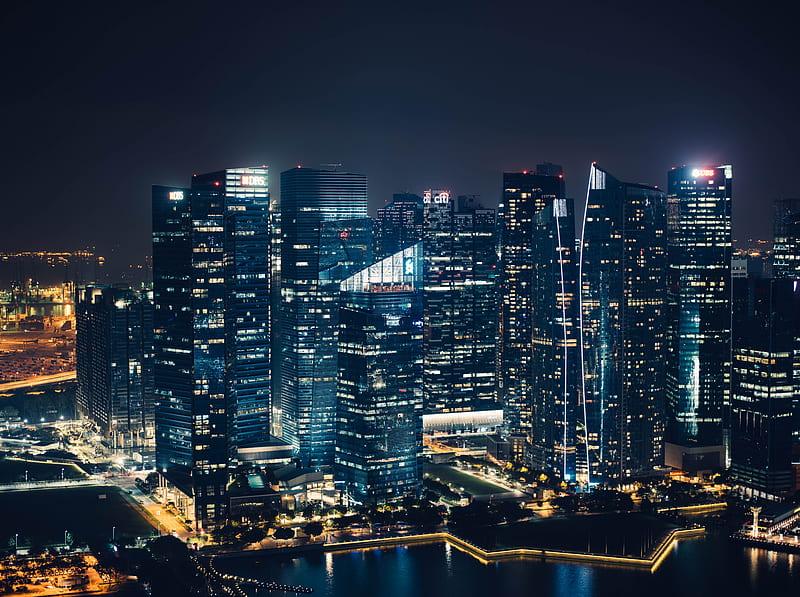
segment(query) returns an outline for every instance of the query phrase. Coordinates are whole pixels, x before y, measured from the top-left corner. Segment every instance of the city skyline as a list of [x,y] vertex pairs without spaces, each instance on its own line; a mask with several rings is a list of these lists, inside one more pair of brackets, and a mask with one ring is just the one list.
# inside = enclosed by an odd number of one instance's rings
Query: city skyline
[[0,18],[0,46],[7,57],[0,114],[3,206],[0,234],[0,512],[0,593],[194,597],[316,594],[334,597],[491,594],[590,597],[636,594],[664,597],[716,591],[727,597],[795,595],[800,584],[800,193],[796,184],[800,38],[781,8],[706,2],[412,2],[279,3],[169,0],[155,4],[11,3]]

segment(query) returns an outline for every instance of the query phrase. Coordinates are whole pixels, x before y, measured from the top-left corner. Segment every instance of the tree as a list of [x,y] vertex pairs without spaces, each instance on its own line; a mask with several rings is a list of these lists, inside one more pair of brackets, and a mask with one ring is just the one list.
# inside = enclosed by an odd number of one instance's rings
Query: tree
[[303,528],[304,532],[309,536],[317,536],[323,533],[323,526],[321,522],[315,522],[310,522],[306,524]]
[[229,544],[235,541],[237,533],[237,529],[229,524],[224,525],[214,529],[211,534],[214,541],[220,544]]
[[273,534],[273,538],[277,540],[287,540],[295,538],[295,533],[294,529],[286,527],[280,527],[275,530]]
[[252,543],[256,543],[262,541],[266,536],[266,532],[262,528],[256,527],[252,527],[243,532],[240,539],[247,544]]
[[185,543],[179,539],[171,535],[165,535],[149,541],[148,548],[153,557],[159,560],[172,560],[188,558],[188,549]]

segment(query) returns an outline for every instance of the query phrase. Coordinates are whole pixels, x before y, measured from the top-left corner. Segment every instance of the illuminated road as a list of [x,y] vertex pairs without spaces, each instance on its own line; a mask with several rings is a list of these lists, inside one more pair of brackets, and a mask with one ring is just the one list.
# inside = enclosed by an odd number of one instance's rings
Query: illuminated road
[[135,477],[116,476],[108,478],[109,482],[123,490],[124,495],[148,513],[150,521],[157,529],[159,534],[166,533],[171,534],[186,541],[195,535],[188,530],[186,526],[161,504],[155,501],[149,496],[142,493],[135,485]]
[[4,383],[0,384],[0,392],[8,391],[33,387],[41,385],[69,381],[76,379],[76,372],[73,370],[47,375],[42,375],[29,378],[25,380]]

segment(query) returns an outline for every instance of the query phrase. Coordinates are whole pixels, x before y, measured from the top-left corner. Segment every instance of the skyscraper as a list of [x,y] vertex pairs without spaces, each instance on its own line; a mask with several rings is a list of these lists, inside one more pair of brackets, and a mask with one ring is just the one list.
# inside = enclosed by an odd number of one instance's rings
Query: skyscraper
[[495,247],[495,210],[483,208],[474,197],[459,197],[457,203],[446,190],[428,190],[423,194],[424,208],[424,364],[425,410],[429,413],[487,410],[495,407],[495,353],[497,257]]
[[341,171],[294,168],[281,174],[281,217],[282,237],[281,276],[282,280],[280,317],[281,337],[281,427],[284,440],[291,444],[304,464],[315,467],[332,465],[334,460],[339,312],[339,283],[369,264],[372,245],[372,222],[367,216],[367,181],[365,176]]
[[557,472],[563,480],[576,479],[576,455],[575,446],[578,391],[579,351],[577,263],[575,245],[574,203],[571,199],[547,198],[543,208],[535,214],[533,225],[531,316],[532,320],[531,367],[531,400],[532,424],[530,444],[531,463],[537,468]]
[[742,486],[746,492],[760,497],[783,498],[795,489],[792,462],[793,402],[800,393],[800,287],[792,280],[749,277],[734,280],[731,400],[731,476],[735,484]]
[[725,465],[724,417],[729,406],[731,293],[731,206],[732,166],[684,167],[671,170],[668,175],[668,338],[666,399],[667,419],[666,463],[672,467],[688,470],[709,469]]
[[228,467],[236,461],[238,448],[269,441],[270,389],[270,255],[268,171],[264,167],[230,169],[193,177],[191,189],[153,186],[153,247],[155,379],[156,401],[156,461],[166,485],[175,492],[173,500],[200,529],[216,525],[227,518]]
[[76,370],[77,378],[76,401],[79,415],[91,419],[99,426],[103,435],[114,449],[136,450],[146,459],[151,458],[154,447],[154,421],[152,293],[124,288],[86,286],[78,288],[76,299]]
[[581,235],[580,288],[580,314],[582,370],[582,402],[578,416],[581,423],[580,475],[585,481],[613,483],[648,474],[663,463],[666,308],[666,198],[663,191],[645,185],[621,182],[593,163],[590,172],[587,201]]
[[[547,174],[527,171],[503,173],[502,221],[500,226],[501,244],[501,257],[499,326],[498,393],[503,405],[505,426],[509,433],[524,436],[525,442],[530,448],[532,429],[532,390],[531,347],[533,342],[534,226],[536,216],[552,199],[565,199],[563,174]],[[552,164],[545,171],[552,172]]]
[[421,481],[422,423],[422,244],[416,243],[352,275],[341,282],[341,301],[339,337],[335,479],[342,484],[349,499],[362,504],[382,503],[416,495]]
[[423,199],[418,195],[407,193],[394,194],[391,202],[377,211],[374,230],[374,258],[379,259],[396,253],[402,249],[414,244],[422,239],[423,223]]
[[800,199],[782,199],[776,201],[774,205],[773,236],[773,276],[778,279],[800,279]]

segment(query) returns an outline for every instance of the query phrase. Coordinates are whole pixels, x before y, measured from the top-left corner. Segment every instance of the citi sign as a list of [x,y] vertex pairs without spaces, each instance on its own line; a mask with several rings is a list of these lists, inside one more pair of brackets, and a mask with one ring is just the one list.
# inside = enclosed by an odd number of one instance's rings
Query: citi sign
[[692,170],[692,175],[694,178],[703,177],[714,176],[716,170],[712,169],[706,169],[696,168]]
[[449,191],[440,191],[426,190],[423,194],[423,202],[427,204],[431,203],[438,204],[444,204],[448,203],[450,199],[450,195]]
[[266,186],[266,177],[262,175],[242,175],[240,179],[240,186]]

